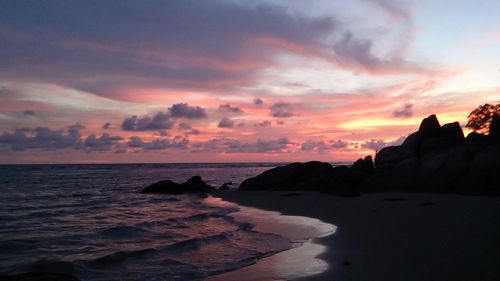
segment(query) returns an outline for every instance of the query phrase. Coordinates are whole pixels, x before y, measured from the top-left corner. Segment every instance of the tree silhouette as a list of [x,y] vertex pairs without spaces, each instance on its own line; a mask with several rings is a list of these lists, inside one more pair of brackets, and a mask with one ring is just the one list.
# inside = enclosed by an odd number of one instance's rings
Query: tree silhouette
[[500,104],[493,105],[489,104],[481,105],[472,111],[468,116],[468,121],[465,127],[477,132],[485,134],[489,134],[490,125],[493,119],[500,118]]

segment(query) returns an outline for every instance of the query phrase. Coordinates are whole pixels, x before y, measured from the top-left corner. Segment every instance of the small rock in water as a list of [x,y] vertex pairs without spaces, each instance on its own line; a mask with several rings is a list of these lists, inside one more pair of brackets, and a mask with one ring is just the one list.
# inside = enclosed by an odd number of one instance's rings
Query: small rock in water
[[219,190],[226,190],[230,188],[230,185],[234,184],[231,182],[227,182],[225,183],[221,186],[220,185]]
[[209,192],[214,188],[204,182],[200,176],[194,176],[183,183],[176,183],[170,180],[165,180],[159,181],[143,189],[141,193],[160,193],[171,194],[194,193],[204,193]]

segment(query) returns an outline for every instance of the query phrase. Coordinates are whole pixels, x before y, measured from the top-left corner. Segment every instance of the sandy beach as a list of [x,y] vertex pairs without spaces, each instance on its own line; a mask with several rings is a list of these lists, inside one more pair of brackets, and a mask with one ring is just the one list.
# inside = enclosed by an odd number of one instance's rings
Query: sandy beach
[[[387,194],[368,194],[357,197],[339,197],[318,193],[300,193],[248,191],[218,191],[212,195],[241,205],[276,211],[286,215],[309,216],[337,226],[337,231],[333,235],[313,240],[317,244],[325,246],[326,250],[317,257],[329,264],[324,272],[298,280],[358,280],[396,280],[400,281],[447,280],[477,281],[482,280],[500,280],[500,222],[498,216],[500,212],[500,197],[424,194],[391,193]],[[237,277],[240,273],[252,274],[251,266],[226,274],[226,278]],[[266,263],[265,259],[255,264]],[[280,255],[287,255],[286,251]]]

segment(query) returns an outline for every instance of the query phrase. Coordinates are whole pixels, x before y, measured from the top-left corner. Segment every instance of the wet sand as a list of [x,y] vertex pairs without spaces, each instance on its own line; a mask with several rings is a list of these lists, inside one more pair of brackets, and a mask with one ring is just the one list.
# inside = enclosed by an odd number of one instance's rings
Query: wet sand
[[[321,273],[296,280],[357,280],[396,280],[400,281],[447,280],[477,281],[482,280],[500,280],[500,197],[423,194],[369,194],[358,197],[346,198],[317,193],[301,193],[246,191],[219,191],[212,195],[240,205],[281,212],[281,214],[312,217],[337,226],[336,232],[332,235],[315,239],[313,245],[318,244],[326,247],[318,257],[328,264],[327,269]],[[274,264],[267,261],[275,256],[262,260],[253,265],[227,274],[232,277],[257,275],[259,263],[264,268]],[[285,256],[291,252],[286,251],[277,255]],[[308,252],[307,248],[302,250]]]

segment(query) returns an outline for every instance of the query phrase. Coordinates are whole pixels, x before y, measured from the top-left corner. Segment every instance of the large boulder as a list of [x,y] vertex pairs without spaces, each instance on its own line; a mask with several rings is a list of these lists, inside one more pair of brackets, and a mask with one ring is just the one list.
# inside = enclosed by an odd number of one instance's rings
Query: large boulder
[[150,185],[142,190],[142,193],[156,193],[171,194],[194,193],[203,193],[210,192],[213,188],[209,185],[204,182],[200,176],[194,176],[183,183],[176,183],[170,180],[162,180]]
[[469,163],[467,159],[468,157],[468,150],[465,144],[459,146],[455,146],[450,149],[433,153],[429,153],[421,157],[420,163],[417,174],[417,182],[419,186],[419,191],[424,192],[432,192],[445,193],[457,191],[458,184],[468,170]]
[[350,168],[354,171],[365,173],[369,174],[373,172],[374,168],[372,157],[369,155],[364,158],[361,158],[354,162],[352,166]]
[[489,127],[489,136],[492,140],[494,142],[498,145],[500,145],[500,116],[498,115],[496,115],[492,120]]
[[414,192],[418,191],[416,181],[416,175],[419,164],[419,159],[416,157],[411,157],[397,163],[389,168],[381,169],[376,168],[373,176],[369,177],[360,188],[360,192]]
[[459,186],[459,190],[464,193],[483,194],[500,194],[500,177],[498,172],[500,169],[500,148],[495,145],[489,145],[483,149],[475,156],[470,165],[470,170],[461,182]]
[[433,114],[423,119],[418,130],[423,138],[433,137],[438,136],[441,134],[441,127],[436,115]]
[[454,146],[460,143],[464,140],[464,135],[462,130],[458,122],[453,123],[445,124],[440,129],[439,133],[435,133],[433,134],[427,133],[427,136],[422,138],[419,145],[418,152],[419,156],[429,152],[439,150],[445,150]]
[[328,163],[316,161],[310,161],[312,162],[300,163],[294,163],[284,166],[277,167],[264,172],[261,174],[255,177],[247,179],[241,183],[239,189],[243,190],[320,190],[330,185],[332,170],[333,172],[333,167]]
[[433,114],[423,119],[418,130],[422,137],[425,138],[433,137],[442,135],[441,134],[441,127],[436,115]]
[[335,195],[348,196],[359,195],[355,185],[360,183],[362,179],[367,177],[373,167],[372,157],[359,160],[355,168],[344,166],[333,167],[328,163],[314,161],[303,163],[294,163],[284,166],[277,167],[264,172],[256,177],[250,178],[242,182],[239,188],[241,190],[294,190],[317,191],[330,193]]

